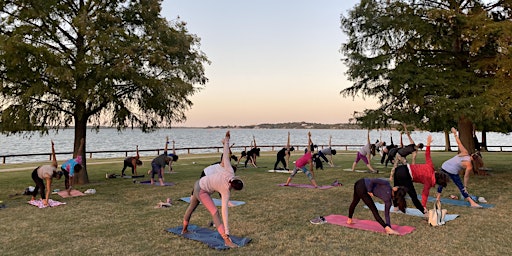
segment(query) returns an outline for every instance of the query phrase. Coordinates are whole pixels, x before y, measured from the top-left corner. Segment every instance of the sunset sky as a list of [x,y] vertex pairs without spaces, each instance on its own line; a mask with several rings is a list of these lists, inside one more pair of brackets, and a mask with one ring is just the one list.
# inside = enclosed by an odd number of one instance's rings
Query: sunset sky
[[346,14],[358,1],[354,0],[261,0],[257,1],[223,0],[211,1],[201,0],[163,0],[162,15],[169,20],[174,20],[179,16],[181,20],[186,22],[189,32],[201,38],[201,49],[212,63],[204,68],[209,81],[204,89],[191,98],[193,104],[192,109],[186,112],[187,122],[174,126],[191,126],[246,125],[266,123],[298,122],[302,121],[320,123],[346,123],[354,112],[376,107],[376,100],[359,97],[342,97],[339,92],[352,84],[344,76],[346,68],[341,60],[343,57],[339,50],[346,37],[340,29],[340,14]]

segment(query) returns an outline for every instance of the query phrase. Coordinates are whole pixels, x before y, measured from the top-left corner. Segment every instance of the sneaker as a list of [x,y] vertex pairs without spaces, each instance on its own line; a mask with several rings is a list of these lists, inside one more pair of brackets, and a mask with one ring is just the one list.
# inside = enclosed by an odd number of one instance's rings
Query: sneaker
[[483,197],[478,197],[478,202],[483,203],[487,203],[486,199]]
[[322,224],[327,223],[327,222],[323,216],[319,216],[318,218],[313,218],[315,219],[310,220],[310,223],[315,224]]

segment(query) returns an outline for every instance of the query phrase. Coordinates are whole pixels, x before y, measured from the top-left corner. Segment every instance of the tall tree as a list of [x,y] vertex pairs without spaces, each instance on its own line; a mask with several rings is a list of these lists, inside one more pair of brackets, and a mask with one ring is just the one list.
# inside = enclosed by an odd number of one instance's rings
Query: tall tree
[[398,0],[392,1],[363,0],[346,15],[341,18],[342,29],[349,37],[348,42],[343,44],[341,50],[346,56],[345,62],[348,67],[347,76],[354,82],[353,86],[342,90],[341,94],[347,96],[368,95],[377,97],[381,104],[379,111],[391,119],[408,123],[433,131],[449,130],[451,125],[457,124],[463,144],[469,149],[474,149],[472,138],[473,123],[482,123],[491,122],[498,126],[486,127],[490,131],[511,131],[512,104],[510,100],[512,85],[511,73],[512,69],[512,45],[511,0],[495,1],[461,0]]
[[[170,127],[172,122],[180,122],[186,119],[184,112],[193,105],[188,98],[202,88],[207,80],[204,73],[204,65],[210,63],[204,53],[199,50],[200,39],[187,31],[186,24],[178,19],[171,22],[161,17],[161,0],[132,1],[128,0],[47,0],[43,1],[25,0],[0,0],[0,112],[0,128],[3,133],[10,134],[39,131],[44,134],[50,129],[74,126],[74,156],[79,146],[81,138],[86,138],[87,125],[92,125],[97,129],[102,125],[109,125],[121,129],[138,126],[145,132],[161,126]],[[77,178],[80,184],[89,182],[85,167]]]

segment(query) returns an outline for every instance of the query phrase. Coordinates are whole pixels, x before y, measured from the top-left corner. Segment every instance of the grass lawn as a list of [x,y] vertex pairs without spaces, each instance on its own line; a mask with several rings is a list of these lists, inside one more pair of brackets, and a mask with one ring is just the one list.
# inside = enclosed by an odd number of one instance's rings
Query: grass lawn
[[[354,182],[363,177],[389,177],[389,169],[374,162],[373,166],[380,170],[382,174],[370,174],[346,172],[342,168],[350,168],[355,156],[353,152],[339,152],[334,157],[335,167],[316,171],[315,176],[319,185],[327,185],[338,179],[344,186],[324,190],[281,187],[276,185],[285,182],[289,175],[280,173],[268,173],[275,161],[275,152],[264,152],[258,160],[259,168],[239,168],[237,173],[245,182],[245,190],[232,192],[231,200],[246,201],[245,205],[230,208],[229,215],[231,235],[253,238],[246,247],[217,252],[203,244],[168,233],[164,229],[181,225],[183,216],[188,204],[178,199],[189,195],[203,168],[219,159],[219,155],[182,155],[174,167],[176,174],[166,174],[166,181],[175,182],[175,186],[162,187],[134,184],[131,179],[105,179],[105,173],[120,173],[123,159],[88,159],[89,184],[75,186],[80,192],[93,187],[97,194],[71,198],[61,198],[57,195],[51,195],[52,199],[68,204],[52,208],[40,209],[28,204],[29,196],[19,195],[8,197],[13,194],[22,193],[26,187],[35,185],[31,179],[31,171],[37,164],[0,165],[0,169],[28,167],[24,170],[0,172],[0,198],[8,207],[0,210],[0,245],[1,255],[224,255],[366,255],[370,254],[389,255],[508,255],[512,250],[511,207],[512,169],[512,153],[483,153],[486,166],[493,169],[490,176],[470,176],[469,193],[485,197],[495,208],[485,209],[474,209],[467,207],[443,205],[451,214],[459,214],[458,218],[441,227],[430,227],[424,219],[403,214],[391,214],[392,224],[413,226],[417,229],[406,236],[392,236],[327,224],[319,225],[310,224],[309,220],[320,215],[339,214],[348,215],[348,207],[351,202]],[[206,227],[212,216],[200,205],[191,219],[191,224]],[[374,220],[371,213],[361,201],[356,210],[354,218]],[[433,152],[434,163],[438,167],[455,153]],[[169,208],[155,209],[156,203],[170,197],[174,205]],[[453,183],[449,184],[442,197],[460,194]],[[293,183],[309,183],[305,175],[299,172],[294,179]],[[150,169],[150,158],[144,158],[139,174]],[[54,181],[52,189],[64,189],[64,179]],[[291,162],[300,156],[300,152],[293,152]],[[421,193],[422,184],[415,184],[417,193]],[[424,162],[423,153],[419,153],[418,162]],[[431,195],[435,195],[435,189],[431,189]],[[362,161],[357,167],[364,168]],[[409,200],[408,207],[414,207]]]

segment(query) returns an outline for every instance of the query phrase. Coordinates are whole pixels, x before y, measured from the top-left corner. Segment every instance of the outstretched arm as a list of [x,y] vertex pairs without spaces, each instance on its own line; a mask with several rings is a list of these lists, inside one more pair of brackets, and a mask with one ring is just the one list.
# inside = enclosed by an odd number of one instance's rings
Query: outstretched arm
[[457,130],[453,127],[452,126],[451,130],[453,134],[457,144],[460,152],[459,154],[460,156],[469,155],[468,151],[467,150],[459,139]]
[[407,129],[407,127],[404,123],[403,125],[405,132],[407,135],[410,142],[410,144],[415,144],[415,143],[412,138],[410,134]]
[[225,137],[222,141],[223,145],[223,151],[221,165],[224,169],[231,168],[230,156],[229,152],[230,152],[229,144],[230,136],[230,131],[228,130],[225,135]]
[[368,130],[367,133],[367,143],[370,144],[371,143],[370,140],[370,130]]
[[58,164],[56,159],[56,155],[55,151],[54,144],[53,140],[51,140],[51,144],[52,156],[52,167],[53,165],[56,169],[58,166]]
[[173,139],[172,144],[172,154],[176,155],[175,146],[175,142]]
[[169,140],[167,135],[166,137],[166,141],[164,149],[164,154],[167,155]]

